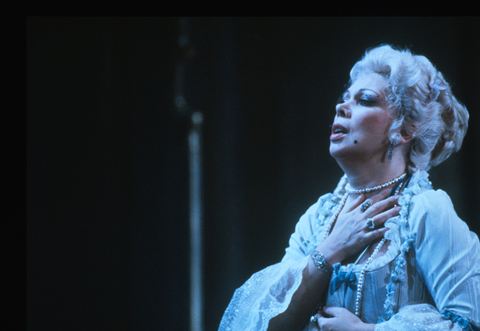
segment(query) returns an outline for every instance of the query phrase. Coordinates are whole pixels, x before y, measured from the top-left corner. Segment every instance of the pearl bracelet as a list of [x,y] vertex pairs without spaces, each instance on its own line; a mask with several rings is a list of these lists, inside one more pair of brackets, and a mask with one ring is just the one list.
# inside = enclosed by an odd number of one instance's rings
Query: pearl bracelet
[[328,274],[330,274],[333,272],[333,268],[324,256],[319,252],[315,250],[311,255],[311,257],[315,265],[319,270],[324,272]]

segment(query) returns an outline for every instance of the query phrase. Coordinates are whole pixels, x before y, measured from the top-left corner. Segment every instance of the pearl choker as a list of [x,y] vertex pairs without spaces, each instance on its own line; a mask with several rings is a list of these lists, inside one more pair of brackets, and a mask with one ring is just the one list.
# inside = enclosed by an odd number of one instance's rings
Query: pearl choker
[[350,186],[349,182],[345,188],[345,189],[348,194],[359,194],[368,193],[382,189],[396,183],[402,179],[406,176],[406,172],[400,176],[388,182],[374,187],[361,189],[353,189],[349,188]]

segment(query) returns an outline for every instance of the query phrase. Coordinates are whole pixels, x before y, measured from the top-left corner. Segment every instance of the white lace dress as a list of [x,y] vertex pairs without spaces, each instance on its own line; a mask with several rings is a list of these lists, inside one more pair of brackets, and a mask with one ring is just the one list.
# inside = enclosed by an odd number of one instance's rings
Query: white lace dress
[[[400,215],[392,218],[385,223],[390,228],[385,235],[389,243],[387,251],[369,264],[365,276],[361,312],[362,320],[376,325],[375,331],[458,330],[480,330],[480,244],[478,238],[456,214],[450,199],[444,191],[432,189],[426,172],[420,171],[413,175],[399,202],[402,207]],[[326,225],[334,213],[344,191],[346,180],[344,176],[333,194],[325,194],[301,217],[290,239],[283,261],[255,273],[244,285],[237,289],[221,321],[219,331],[234,330],[267,330],[269,320],[285,311],[302,280],[302,271],[307,264],[310,255],[323,238]],[[356,296],[356,283],[363,268],[363,264],[351,264],[344,266],[337,264],[331,280],[326,302],[327,306],[345,307],[354,313]],[[316,330],[314,323],[309,323],[303,330]]]

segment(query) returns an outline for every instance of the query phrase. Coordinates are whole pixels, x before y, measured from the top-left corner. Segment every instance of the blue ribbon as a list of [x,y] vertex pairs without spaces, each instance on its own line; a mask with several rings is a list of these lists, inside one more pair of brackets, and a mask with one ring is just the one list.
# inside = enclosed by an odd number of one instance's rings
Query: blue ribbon
[[444,309],[442,313],[442,318],[447,319],[453,320],[451,321],[460,325],[464,331],[479,331],[480,329],[476,327],[471,325],[468,320],[461,317],[457,315],[450,310],[446,309]]
[[353,268],[349,271],[348,272],[342,271],[340,271],[341,263],[337,263],[333,265],[335,275],[330,286],[330,294],[332,294],[339,289],[342,284],[345,283],[345,285],[349,287],[353,290],[356,290],[357,286],[356,282],[357,282],[356,276],[354,272],[353,273]]

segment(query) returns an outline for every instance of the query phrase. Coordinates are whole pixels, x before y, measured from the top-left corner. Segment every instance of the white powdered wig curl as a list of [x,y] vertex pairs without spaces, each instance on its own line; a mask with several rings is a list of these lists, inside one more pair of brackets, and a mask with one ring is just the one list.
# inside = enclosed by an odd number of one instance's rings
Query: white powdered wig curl
[[469,115],[467,110],[452,94],[450,86],[426,57],[412,54],[409,50],[397,50],[388,45],[383,45],[367,51],[363,58],[355,64],[350,73],[351,83],[361,76],[373,73],[381,75],[387,79],[388,83],[385,93],[395,111],[395,118],[390,128],[391,132],[399,128],[407,134],[413,137],[407,166],[410,173],[420,170],[426,170],[441,163],[449,157],[451,153],[459,150],[467,130]]

